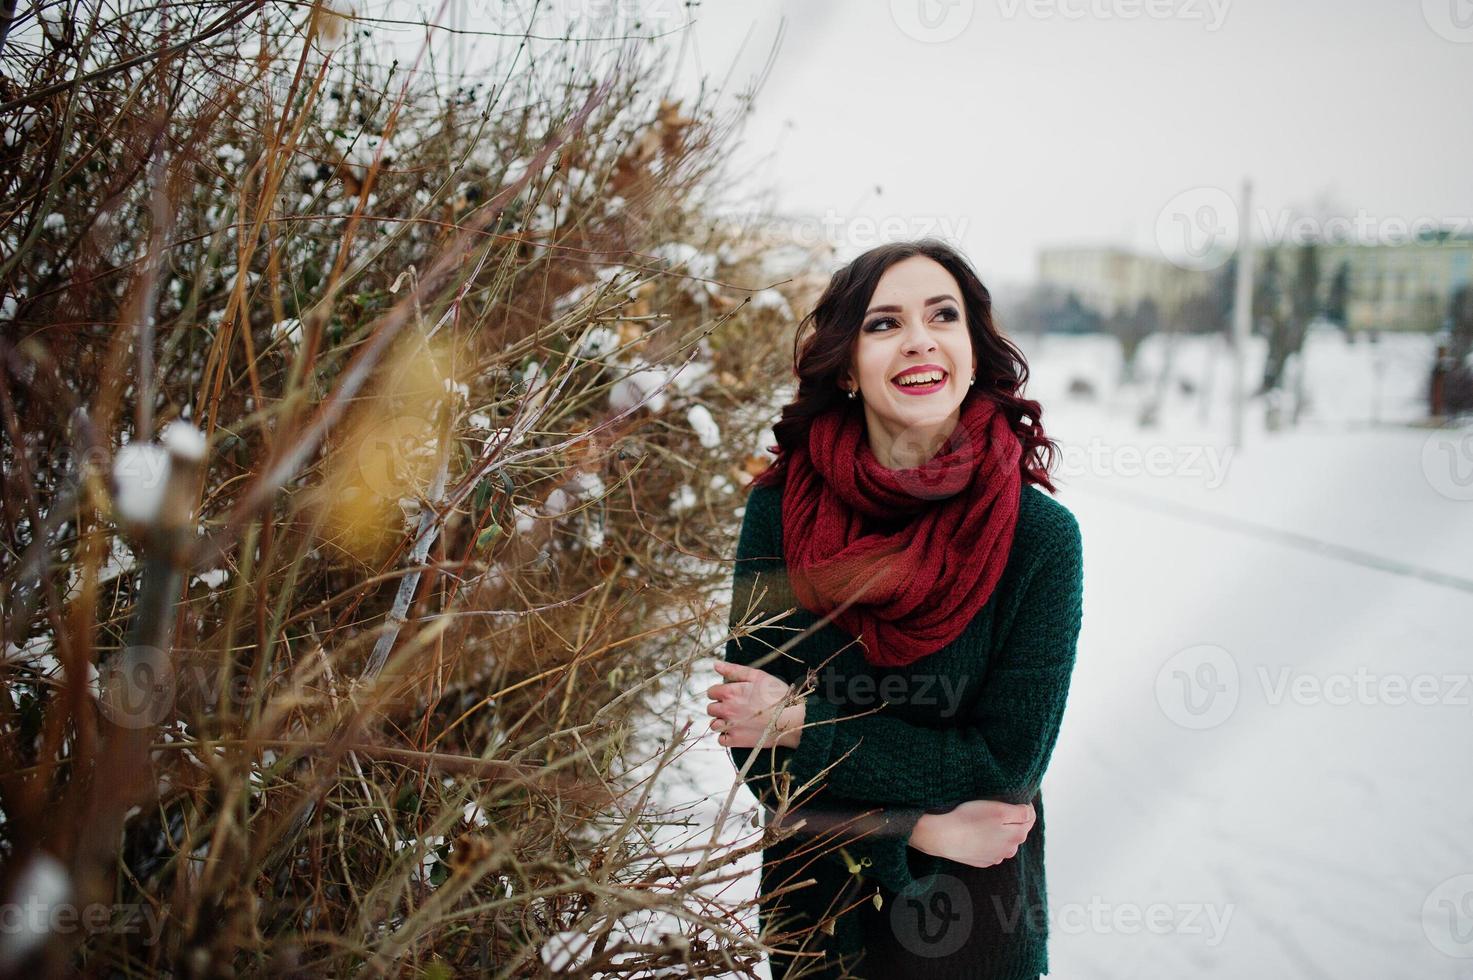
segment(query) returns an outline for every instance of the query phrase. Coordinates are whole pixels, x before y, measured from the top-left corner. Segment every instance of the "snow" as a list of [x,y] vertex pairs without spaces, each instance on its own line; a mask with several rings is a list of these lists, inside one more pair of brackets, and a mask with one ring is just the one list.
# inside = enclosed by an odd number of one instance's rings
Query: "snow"
[[675,366],[675,372],[672,377],[672,385],[680,394],[691,395],[698,393],[708,381],[712,372],[709,350],[703,346],[702,354],[708,359],[703,359],[700,354],[689,363]]
[[590,932],[574,930],[565,930],[553,934],[546,939],[540,951],[542,961],[547,970],[554,974],[559,974],[575,968],[587,959],[592,951],[596,937]]
[[502,177],[503,185],[510,186],[520,179],[527,173],[527,169],[530,161],[519,159],[514,159],[508,163],[507,167]]
[[776,453],[770,448],[777,445],[777,439],[773,427],[769,426],[761,432],[753,449],[752,455],[760,456],[767,460],[776,459]]
[[534,394],[542,389],[549,380],[546,372],[540,362],[536,360],[531,360],[522,372],[521,379],[525,386],[527,395]]
[[592,360],[599,359],[615,350],[619,347],[619,336],[613,329],[603,326],[598,326],[590,330],[579,347],[578,356]]
[[791,310],[785,297],[775,289],[769,288],[756,292],[751,298],[752,309],[775,311],[785,318],[792,318]]
[[447,838],[443,835],[430,835],[420,839],[401,839],[396,841],[394,847],[396,853],[409,849],[417,852],[422,844],[424,849],[419,864],[411,870],[410,877],[412,882],[428,884],[434,865],[441,861],[436,849],[444,845]]
[[166,426],[161,435],[161,442],[174,457],[196,462],[202,460],[206,452],[206,438],[200,430],[187,422],[173,421]]
[[[681,935],[681,921],[663,910],[643,910],[625,914],[610,922],[606,916],[582,922],[584,928],[559,931],[547,937],[540,951],[540,958],[550,975],[560,975],[576,969],[589,959],[600,935],[606,931],[605,949],[621,943],[636,944],[652,944]],[[639,957],[638,952],[628,952],[610,957],[612,963]],[[632,975],[639,976],[675,976],[679,973],[671,971],[641,972]],[[631,975],[626,972],[610,971],[593,974],[599,977]],[[670,945],[680,946],[678,937]]]
[[52,916],[58,916],[57,923],[66,922],[67,908],[72,891],[69,875],[59,860],[41,850],[32,855],[16,876],[5,904],[8,913],[6,927],[0,931],[0,969],[13,970],[46,941],[51,931]]
[[[65,682],[65,673],[61,661],[52,651],[52,643],[50,635],[42,635],[31,639],[21,646],[6,644],[3,653],[3,660],[24,668],[37,678],[45,678],[57,684]],[[94,663],[88,662],[86,689],[93,698],[101,698],[100,672]],[[20,691],[28,685],[34,694],[35,686],[25,681],[11,685],[10,695],[13,704],[18,704]]]
[[[1269,430],[1261,401],[1249,400],[1241,446],[1230,445],[1230,362],[1220,342],[1195,336],[1178,340],[1157,427],[1137,426],[1170,345],[1154,336],[1140,350],[1136,385],[1120,385],[1118,347],[1108,337],[1015,337],[1030,362],[1028,397],[1041,401],[1044,428],[1065,449],[1057,496],[1080,522],[1085,551],[1085,610],[1068,708],[1045,782],[1051,976],[1104,980],[1144,977],[1466,977],[1473,952],[1473,785],[1461,760],[1473,755],[1473,669],[1468,658],[1473,552],[1473,423],[1438,429],[1421,423],[1433,339],[1385,334],[1376,345],[1317,331],[1306,344],[1304,391],[1310,400],[1297,426]],[[724,751],[702,733],[679,761],[688,784],[668,780],[665,792],[709,826],[735,777]],[[669,715],[703,733],[707,660]],[[1264,344],[1254,337],[1244,377],[1260,376]],[[1178,384],[1211,385],[1205,411]],[[1093,399],[1067,393],[1075,378],[1093,383]],[[755,860],[741,889],[724,895],[755,894]],[[756,806],[743,787],[734,813]]]
[[118,515],[125,521],[140,524],[152,524],[158,519],[168,478],[171,455],[188,461],[199,461],[205,457],[206,440],[202,432],[188,422],[174,421],[165,427],[157,444],[128,443],[120,447],[115,455],[113,468],[114,502]]
[[679,242],[668,242],[660,245],[653,249],[651,254],[676,266],[686,266],[692,275],[707,277],[714,275],[717,260],[712,256],[701,252],[693,246]]
[[706,406],[698,404],[691,407],[687,413],[687,420],[696,434],[702,446],[709,449],[718,447],[721,443],[721,433],[710,411]]
[[197,574],[193,579],[202,584],[210,591],[218,590],[230,576],[227,569],[213,569]]
[[681,485],[671,496],[671,501],[669,506],[671,513],[682,513],[690,510],[698,504],[698,498],[693,489],[687,485]]
[[[110,539],[108,553],[98,568],[96,582],[101,585],[133,571],[136,565],[136,557],[126,542],[116,536]],[[79,564],[73,564],[69,571],[67,588],[63,600],[69,603],[81,595],[83,583],[82,569]]]
[[568,511],[574,503],[574,497],[562,488],[557,488],[550,493],[543,506],[543,513],[550,517],[560,516]]
[[569,481],[569,486],[585,499],[596,499],[605,495],[607,490],[602,478],[595,472],[589,471],[580,471],[572,476]]
[[[302,336],[302,324],[299,318],[290,318],[274,323],[271,329],[272,336],[281,339],[287,343],[295,345],[300,343]],[[310,208],[313,199],[312,195],[304,195],[301,205],[301,210],[306,211]]]
[[142,524],[152,524],[157,520],[162,503],[169,466],[169,456],[163,448],[155,445],[129,443],[120,447],[115,456],[113,470],[113,479],[115,487],[115,504],[118,514],[126,521]]
[[526,535],[531,533],[536,527],[536,518],[530,514],[518,512],[515,524],[515,530],[518,535]]
[[716,256],[701,251],[688,243],[678,242],[666,242],[654,248],[650,254],[668,263],[677,270],[684,269],[691,277],[681,280],[679,287],[696,302],[702,302],[717,292],[715,285],[707,280],[715,276],[718,264]]
[[644,402],[647,409],[653,413],[662,412],[666,404],[666,395],[663,389],[668,383],[669,377],[665,371],[653,368],[645,368],[634,371],[614,384],[610,390],[609,407],[615,413],[627,411]]
[[[1055,971],[1065,976],[1451,976],[1438,943],[1468,932],[1468,888],[1462,890],[1461,921],[1424,919],[1424,907],[1454,873],[1473,869],[1466,838],[1473,795],[1443,764],[1473,750],[1468,714],[1467,612],[1473,581],[1473,513],[1446,490],[1473,486],[1473,454],[1455,480],[1427,466],[1427,446],[1457,445],[1458,431],[1417,428],[1432,343],[1426,336],[1389,336],[1374,346],[1320,333],[1307,342],[1305,389],[1314,401],[1298,428],[1268,431],[1261,406],[1251,402],[1243,444],[1229,455],[1226,357],[1219,356],[1207,421],[1180,391],[1168,392],[1161,428],[1140,430],[1133,423],[1140,399],[1127,389],[1092,405],[1059,395],[1080,360],[1064,338],[1050,338],[1029,352],[1047,431],[1074,446],[1093,439],[1112,449],[1105,464],[1072,472],[1059,495],[1080,520],[1086,548],[1086,605],[1073,691],[1047,787],[1050,914],[1087,907],[1096,896],[1116,905],[1162,903],[1181,913],[1164,935],[1113,928],[1059,929],[1050,946]],[[1154,474],[1123,472],[1120,455],[1129,447],[1169,449],[1179,465]],[[1179,345],[1177,361],[1190,377],[1210,376],[1211,343],[1197,338]],[[1226,922],[1220,942],[1187,927],[1187,906]],[[1186,460],[1209,449],[1230,460],[1220,483]],[[1163,362],[1164,344],[1142,351],[1146,377]],[[1246,377],[1257,378],[1263,351],[1255,343]]]
[[[634,301],[642,284],[631,276],[620,284],[619,279],[626,271],[623,266],[611,265],[597,270],[594,281],[573,287],[554,301],[553,310],[556,315],[561,315],[575,307],[591,295],[602,294],[606,296],[605,302],[621,300]],[[590,332],[590,338],[584,341],[585,348],[592,340],[592,334],[599,334],[604,341],[604,350],[617,346],[617,334],[606,327],[600,326]],[[598,356],[595,354],[583,354],[583,356]],[[550,213],[548,219],[553,219]]]

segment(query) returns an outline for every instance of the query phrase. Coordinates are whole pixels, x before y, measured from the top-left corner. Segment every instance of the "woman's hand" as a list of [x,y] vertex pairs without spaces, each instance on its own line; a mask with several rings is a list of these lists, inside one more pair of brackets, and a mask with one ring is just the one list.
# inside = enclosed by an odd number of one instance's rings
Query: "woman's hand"
[[1033,827],[1036,817],[1032,804],[1013,805],[996,801],[978,800],[965,802],[943,814],[924,814],[913,829],[909,844],[922,852],[979,868],[991,867],[1013,857]]
[[[707,696],[713,699],[706,712],[714,717],[710,727],[720,733],[719,741],[726,748],[756,748],[765,745],[777,745],[792,748],[798,746],[805,715],[803,699],[783,707],[791,695],[790,686],[779,678],[760,669],[718,660],[714,666],[726,681],[709,688]],[[781,708],[779,720],[763,743],[763,734],[774,714]]]

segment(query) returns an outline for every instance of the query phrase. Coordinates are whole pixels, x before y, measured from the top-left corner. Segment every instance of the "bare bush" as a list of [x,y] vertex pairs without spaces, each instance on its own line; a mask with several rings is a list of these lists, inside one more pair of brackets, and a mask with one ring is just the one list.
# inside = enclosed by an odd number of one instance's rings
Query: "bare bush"
[[[483,77],[434,73],[432,43],[412,63],[385,61],[371,23],[321,5],[214,2],[186,5],[57,3],[18,12],[6,26],[0,143],[4,588],[0,887],[8,903],[40,902],[38,923],[0,937],[0,972],[176,975],[523,974],[689,975],[749,971],[761,951],[746,903],[722,897],[736,857],[761,848],[756,833],[671,837],[656,784],[689,740],[666,711],[690,665],[726,639],[722,594],[740,490],[755,470],[772,387],[787,377],[788,305],[758,277],[759,256],[708,210],[735,119],[657,96],[662,65],[647,44],[567,40],[533,49],[531,28],[496,39],[507,51]],[[60,927],[50,909],[108,907],[97,928]]]

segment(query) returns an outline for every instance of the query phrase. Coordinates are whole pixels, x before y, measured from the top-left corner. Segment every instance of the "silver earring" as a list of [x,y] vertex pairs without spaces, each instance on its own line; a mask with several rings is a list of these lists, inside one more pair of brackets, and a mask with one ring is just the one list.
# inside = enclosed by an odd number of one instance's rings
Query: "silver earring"
[[973,373],[969,382],[969,386],[975,384],[976,377]]
[[847,397],[852,400],[857,397],[857,388],[847,390]]

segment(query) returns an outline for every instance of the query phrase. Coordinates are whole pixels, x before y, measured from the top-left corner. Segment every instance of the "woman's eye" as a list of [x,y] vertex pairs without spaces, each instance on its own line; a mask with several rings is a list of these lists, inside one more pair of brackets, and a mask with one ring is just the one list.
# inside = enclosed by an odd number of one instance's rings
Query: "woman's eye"
[[[959,319],[959,315],[956,309],[951,307],[946,307],[937,311],[937,316],[948,322],[953,322]],[[869,322],[863,329],[867,332],[873,332],[879,327],[886,324],[897,324],[893,317],[886,317]]]

